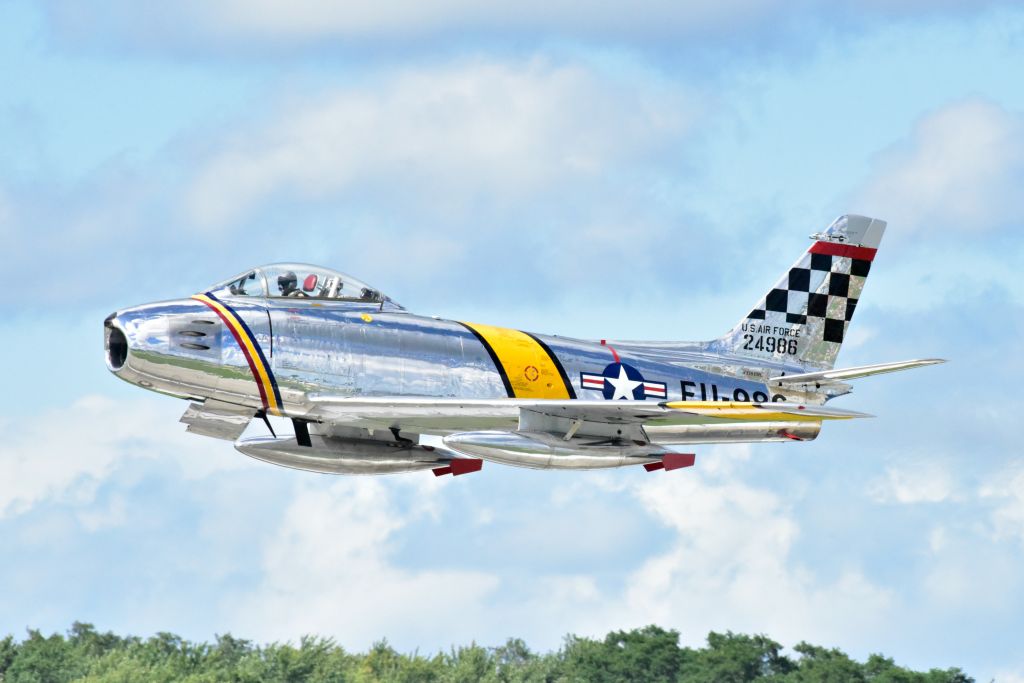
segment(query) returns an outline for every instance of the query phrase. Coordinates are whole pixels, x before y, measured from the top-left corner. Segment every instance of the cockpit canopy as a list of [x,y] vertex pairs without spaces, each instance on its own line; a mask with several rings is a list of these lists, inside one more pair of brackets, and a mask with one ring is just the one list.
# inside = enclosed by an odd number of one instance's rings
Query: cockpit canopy
[[226,297],[257,297],[328,300],[388,304],[400,308],[378,290],[353,277],[337,271],[313,265],[294,263],[279,263],[254,268],[213,286],[208,290],[219,298]]

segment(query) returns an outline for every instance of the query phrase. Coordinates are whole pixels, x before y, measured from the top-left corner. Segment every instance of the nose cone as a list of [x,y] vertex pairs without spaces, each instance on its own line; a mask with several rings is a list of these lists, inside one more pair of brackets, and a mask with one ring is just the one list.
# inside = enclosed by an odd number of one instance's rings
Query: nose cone
[[169,321],[176,311],[165,305],[150,304],[117,311],[104,319],[105,358],[108,369],[122,378],[132,381],[129,376],[132,370],[138,369],[139,361],[149,358],[153,353],[160,354],[167,352]]
[[204,397],[209,395],[216,383],[216,370],[220,363],[220,348],[219,329],[216,318],[206,306],[192,298],[143,305],[117,311],[104,319],[104,339],[105,361],[109,370],[121,379],[143,387],[183,397]]

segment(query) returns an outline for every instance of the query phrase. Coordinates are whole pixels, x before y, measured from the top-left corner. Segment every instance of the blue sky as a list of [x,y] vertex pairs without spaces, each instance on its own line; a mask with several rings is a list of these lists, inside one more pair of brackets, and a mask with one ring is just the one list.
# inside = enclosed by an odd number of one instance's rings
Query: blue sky
[[[401,3],[385,12],[370,2],[181,2],[156,10],[120,0],[91,3],[14,1],[0,4],[0,253],[10,295],[2,301],[5,442],[0,462],[0,632],[65,629],[74,619],[141,635],[167,629],[197,640],[225,632],[268,641],[317,632],[359,649],[384,636],[401,649],[429,651],[457,642],[499,643],[512,634],[549,649],[567,632],[592,635],[655,622],[698,644],[709,629],[764,632],[791,646],[803,638],[863,656],[879,650],[910,666],[964,666],[981,680],[1024,681],[1024,462],[1017,432],[1021,379],[1024,141],[1024,12],[1010,2],[639,2],[624,10],[525,2],[498,13],[467,2]],[[450,481],[417,475],[351,480],[293,472],[248,460],[226,444],[185,434],[177,421],[185,405],[117,382],[102,365],[101,320],[117,307],[188,294],[256,263],[283,260],[318,262],[354,273],[417,312],[592,338],[704,339],[728,330],[834,216],[848,211],[877,216],[891,222],[840,365],[939,356],[948,365],[866,380],[836,404],[877,414],[874,420],[831,426],[814,443],[701,449],[692,472],[538,473],[490,466],[481,474]]]

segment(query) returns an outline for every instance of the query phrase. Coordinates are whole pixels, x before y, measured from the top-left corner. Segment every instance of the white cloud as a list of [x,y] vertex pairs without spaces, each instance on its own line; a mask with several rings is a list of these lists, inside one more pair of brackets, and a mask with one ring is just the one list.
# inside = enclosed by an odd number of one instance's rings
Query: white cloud
[[318,99],[283,106],[268,122],[236,132],[203,164],[188,193],[187,206],[194,221],[205,227],[228,224],[270,198],[324,199],[359,188],[383,196],[392,202],[427,198],[433,206],[454,207],[483,198],[500,204],[549,189],[551,185],[600,175],[615,165],[652,155],[680,135],[691,115],[691,106],[676,92],[648,83],[644,86],[602,75],[579,65],[554,65],[539,59],[511,65],[486,62],[409,69],[371,84],[337,90]]
[[872,584],[855,566],[845,568],[829,579],[817,576],[793,558],[799,526],[785,503],[771,491],[742,483],[732,468],[748,457],[747,449],[724,448],[712,473],[697,470],[644,476],[626,484],[621,476],[585,475],[586,481],[554,487],[547,503],[554,512],[586,506],[588,527],[539,521],[542,526],[497,528],[487,533],[510,534],[509,548],[525,547],[514,538],[530,538],[542,558],[554,547],[575,548],[586,556],[593,554],[588,536],[595,535],[605,544],[619,544],[635,527],[607,524],[601,506],[622,514],[623,501],[635,500],[663,531],[665,550],[636,558],[632,568],[610,585],[601,568],[559,571],[560,562],[544,562],[525,578],[496,569],[478,570],[456,558],[438,567],[437,560],[403,566],[397,555],[411,526],[440,505],[439,523],[453,513],[445,486],[461,484],[421,478],[341,479],[324,487],[318,479],[300,487],[277,528],[263,540],[262,577],[255,589],[233,594],[222,607],[231,628],[262,639],[287,639],[306,632],[329,634],[350,647],[363,647],[385,634],[392,642],[432,648],[458,641],[499,642],[509,635],[527,634],[534,646],[553,647],[566,632],[600,635],[612,629],[655,623],[682,630],[690,639],[699,639],[710,629],[766,632],[792,643],[807,637],[848,644],[883,626],[895,600],[889,590]]
[[956,497],[955,481],[947,466],[938,462],[913,459],[887,468],[884,476],[877,479],[870,484],[868,494],[875,502],[886,503],[912,504],[919,503],[937,503],[947,501]]
[[[0,457],[0,518],[23,514],[42,502],[68,502],[87,509],[95,498],[96,488],[113,473],[120,464],[131,459],[167,458],[181,462],[187,478],[199,478],[220,470],[243,466],[246,459],[238,456],[227,443],[189,434],[177,423],[176,408],[184,412],[185,404],[142,402],[124,403],[96,395],[81,397],[69,406],[12,424],[0,423],[8,438]],[[123,506],[115,497],[106,510],[85,509],[80,520],[86,528],[95,529],[125,521]]]
[[1024,543],[1024,467],[1015,466],[998,473],[979,489],[979,495],[981,499],[990,501],[994,506],[991,513],[991,520],[993,531],[997,538],[1014,538]]
[[[655,623],[681,630],[690,643],[698,641],[709,629],[763,632],[790,644],[806,638],[867,651],[893,632],[892,619],[906,608],[903,595],[873,581],[852,563],[824,576],[799,560],[800,523],[786,499],[767,486],[748,484],[742,475],[752,455],[749,446],[712,448],[692,470],[630,477],[625,471],[580,476],[548,489],[548,497],[524,503],[568,514],[569,522],[557,524],[504,509],[488,508],[488,515],[539,520],[529,527],[490,524],[485,534],[510,534],[525,540],[514,547],[534,548],[529,570],[486,567],[456,553],[443,559],[410,557],[402,550],[412,534],[449,534],[455,514],[466,522],[453,531],[473,535],[477,520],[454,503],[452,486],[479,486],[478,482],[415,476],[376,479],[291,476],[284,472],[266,481],[295,486],[275,523],[251,533],[248,541],[262,548],[262,563],[243,572],[259,575],[254,584],[236,581],[241,570],[230,557],[204,559],[199,571],[205,582],[219,582],[226,596],[203,626],[265,640],[294,639],[305,632],[332,635],[349,648],[362,648],[384,635],[401,647],[419,645],[428,650],[454,642],[500,642],[509,635],[525,636],[536,647],[554,647],[566,632],[596,635],[615,629]],[[178,406],[167,401],[167,410],[143,411],[94,397],[63,411],[68,427],[86,447],[81,459],[100,468],[47,484],[4,470],[2,482],[21,477],[34,501],[82,497],[77,517],[86,530],[99,530],[131,522],[132,499],[121,501],[117,489],[98,506],[92,488],[124,460],[103,461],[87,444],[108,443],[130,457],[189,458],[189,463],[218,455],[229,461],[245,463],[227,444],[182,433],[164,414]],[[1006,585],[1007,565],[987,570],[992,579],[977,587],[969,554],[954,552],[957,539],[936,533],[930,539],[941,560],[916,582],[939,604],[999,606],[991,594]],[[591,536],[614,547],[636,531],[636,526],[608,524],[602,509],[618,515],[633,514],[639,505],[661,541],[609,575],[600,567],[587,568],[550,560],[547,548],[558,546],[592,555]],[[209,530],[206,526],[223,512],[209,502],[200,509],[203,533],[237,539],[239,518]],[[209,480],[218,501],[235,477]],[[104,438],[114,416],[135,425]],[[34,425],[26,439],[40,441],[44,430]],[[145,628],[167,627],[152,613]],[[469,492],[466,502],[494,504]],[[995,501],[1016,485],[989,492]],[[66,443],[52,436],[43,447]],[[966,559],[958,564],[948,559],[959,554]],[[52,426],[52,415],[39,423]]]
[[1001,552],[987,544],[977,544],[968,536],[961,535],[952,546],[933,555],[922,569],[921,575],[916,578],[916,582],[923,591],[928,607],[935,610],[936,614],[947,615],[958,611],[968,613],[987,612],[991,614],[997,614],[1006,610],[1009,603],[1008,597],[1020,594],[1019,560],[1009,553]]
[[938,526],[929,531],[928,540],[929,549],[934,553],[940,553],[948,545],[948,534],[945,527]]
[[[697,644],[710,629],[768,633],[792,645],[812,634],[816,641],[861,645],[882,630],[897,604],[891,590],[874,584],[855,566],[842,567],[833,577],[821,577],[797,561],[795,545],[801,531],[794,514],[780,497],[771,490],[745,484],[735,468],[747,460],[749,448],[721,447],[698,462],[696,469],[643,477],[625,486],[628,493],[662,530],[663,549],[637,558],[634,567],[612,586],[598,582],[599,573],[533,576],[533,591],[515,604],[500,608],[508,632],[531,633],[545,643],[553,643],[565,632],[600,636],[608,631],[654,623],[680,630],[688,641]],[[548,525],[533,533],[544,538],[544,546],[577,544],[573,533]],[[558,496],[587,495],[584,488],[562,487]],[[617,543],[615,529],[609,529],[604,542]],[[588,479],[588,485],[604,487],[603,478]],[[611,485],[616,492],[623,486],[621,474]]]
[[[394,641],[414,643],[437,643],[439,633],[452,642],[467,642],[480,636],[488,618],[483,603],[499,584],[492,575],[468,570],[402,569],[392,561],[399,532],[419,516],[429,513],[436,493],[451,482],[428,481],[408,490],[403,479],[343,478],[326,488],[312,484],[300,490],[284,513],[280,526],[269,535],[264,546],[263,576],[256,590],[227,600],[228,618],[237,631],[256,634],[259,638],[285,640],[305,633],[332,634],[348,647],[364,648],[384,636]],[[415,501],[412,509],[404,509],[392,499],[397,494]]]
[[857,642],[882,625],[893,606],[894,596],[887,589],[874,585],[857,569],[849,566],[833,579],[822,579],[793,560],[793,549],[800,530],[792,513],[775,493],[747,485],[730,476],[718,480],[697,474],[684,478],[664,479],[635,492],[646,509],[676,533],[669,551],[646,560],[630,578],[623,608],[637,621],[670,624],[696,637],[713,628],[769,633],[791,644],[811,634],[821,642]]
[[993,680],[998,683],[1024,683],[1024,670],[1014,672],[1005,670],[999,670],[994,675]]
[[908,139],[883,154],[873,178],[866,184],[857,203],[867,213],[884,217],[902,233],[926,233],[938,230],[962,231],[970,233],[1011,228],[1024,210],[1024,195],[1018,190],[1024,175],[1024,123],[1019,113],[1010,112],[987,100],[969,99],[946,106],[924,117]]
[[701,471],[710,476],[723,477],[737,475],[745,463],[749,461],[753,454],[753,446],[749,444],[737,444],[733,445],[716,445],[702,452],[700,456]]
[[[78,513],[79,522],[88,531],[93,532],[106,528],[121,526],[128,520],[128,507],[125,497],[120,494],[114,494],[103,506],[97,505],[82,506]],[[94,496],[89,496],[87,503],[94,501]]]

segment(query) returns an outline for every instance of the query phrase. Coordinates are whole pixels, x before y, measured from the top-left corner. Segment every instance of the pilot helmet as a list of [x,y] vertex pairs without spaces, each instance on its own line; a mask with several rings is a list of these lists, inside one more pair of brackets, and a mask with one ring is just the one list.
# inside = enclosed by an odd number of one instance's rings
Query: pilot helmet
[[281,291],[287,293],[295,290],[297,286],[297,275],[292,271],[288,271],[278,276],[278,286]]

